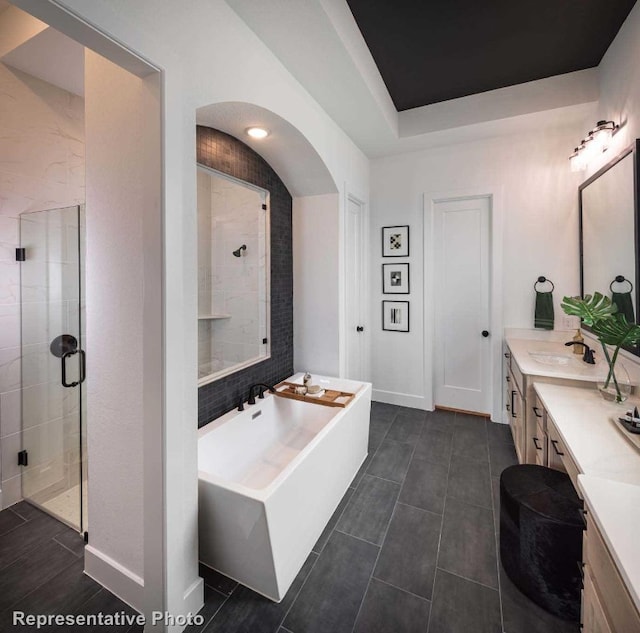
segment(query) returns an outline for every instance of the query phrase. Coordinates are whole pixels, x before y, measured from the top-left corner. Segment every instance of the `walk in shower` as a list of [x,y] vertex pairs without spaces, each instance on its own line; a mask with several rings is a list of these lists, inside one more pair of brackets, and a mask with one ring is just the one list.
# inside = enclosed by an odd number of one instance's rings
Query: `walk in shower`
[[80,531],[87,530],[87,471],[85,391],[86,368],[84,346],[84,205],[26,213],[20,216],[20,248],[17,253],[20,264],[21,305],[22,449],[19,458],[22,468],[22,494],[25,499]]

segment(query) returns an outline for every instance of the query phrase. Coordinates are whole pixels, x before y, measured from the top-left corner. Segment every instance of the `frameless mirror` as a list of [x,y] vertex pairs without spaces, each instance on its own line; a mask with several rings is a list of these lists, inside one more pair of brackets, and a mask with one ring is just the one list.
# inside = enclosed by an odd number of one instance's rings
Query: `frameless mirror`
[[269,358],[270,354],[269,333],[270,308],[269,271],[269,192],[206,167],[198,165],[197,174],[198,248],[198,386],[203,385]]
[[[581,185],[579,189],[580,211],[581,291],[582,296],[598,291],[612,298],[628,319],[638,322],[638,238],[636,156],[635,148],[631,147],[623,152]],[[637,354],[639,350],[635,348],[629,350]]]

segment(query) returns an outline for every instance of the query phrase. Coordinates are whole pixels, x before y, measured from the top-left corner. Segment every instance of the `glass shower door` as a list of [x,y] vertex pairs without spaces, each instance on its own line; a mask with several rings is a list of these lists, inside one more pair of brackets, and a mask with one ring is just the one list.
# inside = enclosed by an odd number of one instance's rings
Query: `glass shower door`
[[22,432],[22,496],[81,532],[86,528],[86,445],[85,418],[83,414],[85,366],[83,345],[82,282],[84,210],[80,205],[66,208],[22,214],[20,218],[20,237],[23,260],[21,264]]

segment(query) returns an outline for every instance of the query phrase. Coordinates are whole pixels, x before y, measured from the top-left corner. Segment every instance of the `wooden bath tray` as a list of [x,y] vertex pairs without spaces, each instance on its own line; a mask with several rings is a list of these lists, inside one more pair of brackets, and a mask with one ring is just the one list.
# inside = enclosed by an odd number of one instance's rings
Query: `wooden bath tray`
[[303,395],[295,393],[295,388],[301,386],[299,383],[293,383],[285,381],[278,384],[275,388],[277,396],[327,406],[345,408],[355,397],[355,393],[346,392],[337,390],[325,389],[321,396]]

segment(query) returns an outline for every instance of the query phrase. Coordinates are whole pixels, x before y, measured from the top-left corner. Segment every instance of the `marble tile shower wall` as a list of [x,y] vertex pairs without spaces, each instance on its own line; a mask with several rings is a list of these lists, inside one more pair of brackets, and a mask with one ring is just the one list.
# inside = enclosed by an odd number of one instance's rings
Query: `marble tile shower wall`
[[234,137],[210,128],[197,126],[197,162],[267,190],[270,194],[270,257],[271,271],[270,282],[271,316],[270,323],[271,357],[265,361],[199,388],[198,425],[202,425],[235,407],[240,396],[245,395],[250,385],[258,382],[275,383],[289,376],[293,371],[293,273],[292,250],[292,198],[277,174],[257,153]]
[[[15,260],[15,247],[19,245],[19,217],[22,212],[50,209],[83,203],[85,196],[84,167],[84,103],[81,98],[0,63],[0,455],[0,488],[2,492],[2,505],[6,507],[19,500],[21,495],[20,476],[16,463],[21,440],[21,397],[20,266]],[[33,367],[31,390],[26,402],[39,409],[36,426],[47,424],[43,449],[62,441],[63,419],[45,406],[48,381],[39,374],[46,366],[36,354],[24,358]],[[32,304],[33,311],[38,312],[38,301]]]

